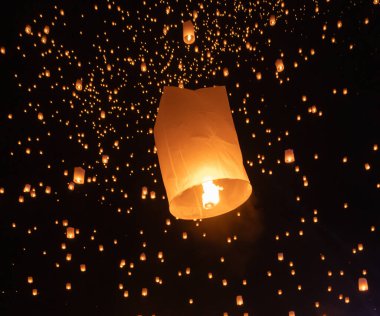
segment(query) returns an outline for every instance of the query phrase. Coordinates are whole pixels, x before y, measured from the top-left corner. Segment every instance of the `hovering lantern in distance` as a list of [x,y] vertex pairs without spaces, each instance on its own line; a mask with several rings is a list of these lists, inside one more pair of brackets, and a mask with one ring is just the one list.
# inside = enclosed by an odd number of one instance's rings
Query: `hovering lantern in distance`
[[292,163],[296,160],[295,159],[294,153],[292,149],[289,149],[285,150],[285,163]]
[[191,20],[190,20],[183,22],[183,39],[186,44],[193,44],[195,41],[195,33],[194,26]]
[[175,87],[164,87],[154,130],[154,135],[160,167],[168,198],[170,212],[179,219],[201,219],[220,215],[235,209],[246,201],[251,194],[252,188],[244,167],[238,140],[233,121],[225,87],[215,87],[196,90],[182,89]]
[[79,167],[75,167],[74,169],[74,173],[73,182],[77,184],[84,184],[85,172],[85,170],[83,168]]
[[270,26],[275,26],[276,24],[276,19],[275,15],[271,15],[269,19],[269,22]]
[[369,287],[368,289],[368,283],[366,278],[359,278],[358,283],[358,287],[360,292],[364,292],[368,291]]
[[243,304],[243,297],[240,295],[239,294],[236,298],[236,303],[238,306],[242,306]]
[[76,82],[75,87],[77,91],[82,91],[83,87],[81,78],[80,80],[79,78]]
[[67,227],[66,230],[66,237],[69,239],[74,239],[75,237],[75,229],[72,227]]
[[275,62],[275,64],[277,72],[282,72],[284,69],[284,65],[282,59],[277,59]]
[[141,70],[142,72],[146,72],[147,70],[147,66],[145,62],[142,62],[141,65]]

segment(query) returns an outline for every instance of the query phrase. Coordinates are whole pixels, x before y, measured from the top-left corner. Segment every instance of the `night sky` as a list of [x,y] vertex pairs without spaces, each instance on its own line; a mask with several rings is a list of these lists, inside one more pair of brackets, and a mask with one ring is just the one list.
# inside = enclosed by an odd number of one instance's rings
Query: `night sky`
[[[129,315],[370,316],[380,315],[380,163],[379,159],[380,79],[380,5],[378,0],[203,1],[188,0],[134,1],[52,1],[12,0],[0,8],[0,250],[0,315]],[[245,167],[253,189],[250,199],[237,209],[220,216],[202,220],[179,220],[170,214],[154,142],[153,129],[164,85],[191,89],[216,86],[226,87]],[[195,43],[188,45],[183,42],[182,23],[191,19],[195,26]],[[85,169],[85,184],[72,184],[75,166]],[[284,163],[284,152],[293,149],[294,163]],[[359,278],[367,279],[368,291],[359,291]],[[277,73],[276,60],[282,60],[284,70]],[[75,229],[75,238],[69,238],[68,227]]]

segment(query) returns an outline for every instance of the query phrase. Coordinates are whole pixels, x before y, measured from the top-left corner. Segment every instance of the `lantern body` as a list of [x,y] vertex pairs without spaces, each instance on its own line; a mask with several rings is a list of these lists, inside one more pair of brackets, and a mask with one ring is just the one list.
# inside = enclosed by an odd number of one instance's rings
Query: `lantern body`
[[276,19],[275,15],[271,15],[269,19],[269,22],[270,26],[275,26],[276,24]]
[[82,91],[83,86],[82,81],[81,79],[77,79],[75,86],[76,90],[78,91]]
[[79,167],[75,167],[74,169],[74,173],[73,182],[77,184],[84,184],[85,172],[85,170],[83,168]]
[[74,239],[75,237],[75,229],[72,227],[67,227],[66,231],[66,235],[68,239]]
[[368,291],[368,283],[366,278],[359,278],[358,285],[359,291],[364,292]]
[[236,298],[236,305],[238,306],[242,306],[243,304],[243,297],[240,295],[239,294]]
[[[175,87],[165,87],[160,103],[159,111],[154,129],[154,135],[160,167],[168,198],[170,211],[176,218],[187,219],[197,219],[217,216],[237,208],[249,198],[252,188],[243,165],[242,157],[229,105],[225,87],[204,88],[197,90],[182,89]],[[207,188],[216,194],[220,193],[219,200],[210,199],[209,204],[205,204],[203,198]]]
[[282,72],[284,69],[284,65],[282,59],[277,59],[275,62],[275,64],[277,72]]
[[183,22],[183,39],[186,44],[193,44],[195,41],[195,32],[193,23],[190,20]]
[[289,149],[285,150],[285,163],[292,163],[296,160],[295,159],[294,153],[292,149]]

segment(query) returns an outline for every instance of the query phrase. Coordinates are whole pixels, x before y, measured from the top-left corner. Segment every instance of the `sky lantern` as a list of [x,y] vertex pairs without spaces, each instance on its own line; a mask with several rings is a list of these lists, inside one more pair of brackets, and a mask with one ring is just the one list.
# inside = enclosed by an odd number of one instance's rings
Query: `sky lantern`
[[100,114],[101,119],[104,119],[106,117],[106,113],[103,109]]
[[285,158],[285,163],[292,163],[296,160],[295,159],[294,153],[292,149],[288,149],[286,150],[285,151],[285,155],[284,160]]
[[142,72],[146,72],[147,70],[147,66],[145,62],[142,62],[141,65],[141,70]]
[[109,158],[109,156],[107,155],[102,155],[102,163],[104,164],[108,164]]
[[283,71],[284,69],[284,65],[282,59],[277,59],[275,62],[275,64],[277,72],[279,72],[279,73]]
[[270,26],[275,26],[276,24],[276,19],[275,15],[270,15],[269,22]]
[[191,20],[190,20],[183,22],[183,39],[186,44],[193,44],[195,41],[195,33],[194,26]]
[[77,184],[84,184],[85,172],[85,170],[83,168],[79,167],[75,167],[74,170],[73,182]]
[[368,291],[369,287],[368,288],[368,283],[366,278],[359,278],[358,283],[358,287],[360,292],[364,292]]
[[67,227],[66,230],[66,237],[69,239],[74,239],[75,237],[75,229],[72,227]]
[[203,88],[198,90],[180,89],[176,87],[165,87],[160,103],[159,110],[154,130],[154,134],[161,171],[168,198],[170,212],[179,219],[197,219],[217,216],[233,210],[245,202],[251,194],[252,188],[242,162],[242,156],[229,105],[226,89],[221,87]]
[[83,84],[81,79],[77,79],[75,86],[76,90],[78,91],[82,91],[83,87]]
[[229,75],[229,71],[227,67],[226,66],[223,70],[223,73],[224,77],[228,77]]
[[238,306],[242,306],[244,302],[243,303],[243,299],[242,295],[238,295],[237,297],[236,295],[236,305]]
[[294,311],[289,311],[289,316],[295,316],[296,315]]

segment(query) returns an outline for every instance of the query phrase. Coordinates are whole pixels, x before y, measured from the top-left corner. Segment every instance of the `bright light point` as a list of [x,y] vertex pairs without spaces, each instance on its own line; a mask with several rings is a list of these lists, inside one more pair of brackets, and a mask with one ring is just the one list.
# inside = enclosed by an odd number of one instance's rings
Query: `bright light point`
[[219,193],[220,190],[223,190],[223,188],[214,184],[212,180],[210,180],[202,183],[203,191],[202,198],[203,208],[205,209],[209,209],[213,208],[216,204],[218,204],[220,200]]
[[192,35],[188,34],[186,37],[188,42],[189,40],[189,43],[192,39]]

